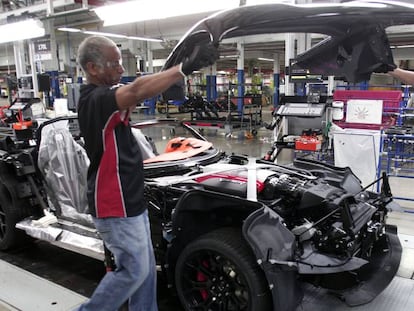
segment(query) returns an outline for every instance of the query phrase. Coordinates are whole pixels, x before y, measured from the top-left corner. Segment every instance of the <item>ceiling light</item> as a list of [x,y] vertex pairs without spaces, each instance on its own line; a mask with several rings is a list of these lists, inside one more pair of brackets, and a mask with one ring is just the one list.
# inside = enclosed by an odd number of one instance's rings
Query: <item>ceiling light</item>
[[391,46],[391,48],[398,48],[396,49],[401,48],[414,48],[414,45],[402,45],[398,46]]
[[219,11],[225,9],[234,8],[239,6],[239,0],[216,0],[200,1],[195,4],[193,0],[177,0],[173,1],[157,0],[134,0],[101,7],[94,9],[99,18],[104,21],[104,26],[116,25],[141,21],[160,19],[207,12]]
[[81,31],[85,34],[95,35],[99,35],[107,37],[124,38],[128,37],[127,36],[118,34],[104,32],[92,31]]
[[220,58],[222,59],[227,58],[237,58],[240,56],[237,54],[233,54],[235,55],[220,55],[219,59]]
[[274,59],[268,58],[259,57],[258,60],[265,61],[274,62]]
[[0,32],[1,34],[0,39],[0,43],[12,42],[17,41],[34,38],[41,37],[45,35],[45,30],[42,23],[38,20],[32,19],[29,19],[18,22],[5,24],[0,26]]
[[78,32],[91,35],[98,35],[108,37],[120,38],[125,39],[132,40],[147,41],[156,42],[160,42],[164,41],[162,39],[154,38],[142,37],[134,36],[130,36],[119,34],[105,32],[93,31],[83,30],[75,28],[73,28],[62,27],[58,28],[59,31],[68,32],[78,33]]
[[60,31],[69,32],[81,32],[81,30],[76,28],[69,28],[65,27],[61,27],[57,29]]
[[163,40],[162,39],[152,38],[141,37],[133,36],[129,36],[126,38],[133,40],[141,40],[155,42],[163,42]]

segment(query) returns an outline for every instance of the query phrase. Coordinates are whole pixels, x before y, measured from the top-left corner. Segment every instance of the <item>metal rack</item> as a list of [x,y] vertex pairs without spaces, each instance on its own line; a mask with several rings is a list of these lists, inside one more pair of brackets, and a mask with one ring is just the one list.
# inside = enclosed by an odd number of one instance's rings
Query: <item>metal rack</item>
[[327,149],[323,148],[323,149],[316,151],[298,150],[294,149],[294,158],[297,159],[301,158],[304,159],[313,160],[325,163],[332,165],[334,165],[334,154],[332,149]]
[[[408,118],[412,116],[413,108],[407,107],[410,95],[410,88],[406,86],[401,91],[402,96],[399,102],[398,110],[395,110],[395,125],[381,131],[380,148],[377,175],[379,179],[382,172],[386,172],[391,181],[404,179],[414,185],[414,127],[406,125]],[[396,187],[392,187],[394,192],[394,198],[405,202],[411,206],[405,209],[406,212],[414,213],[414,195],[409,197],[410,191],[402,191],[400,184]],[[377,187],[378,192],[381,185],[378,182]]]
[[[387,131],[381,133],[380,149],[380,153],[378,165],[378,178],[384,170],[390,178],[400,178],[411,179],[414,183],[414,133],[395,133]],[[408,202],[414,202],[414,196],[409,197],[407,196],[398,194],[399,186],[393,191],[397,193],[394,197],[396,199]],[[414,209],[409,208],[405,210],[408,212],[414,213]],[[377,190],[379,190],[380,184],[377,185]]]
[[244,105],[242,113],[229,111],[225,117],[200,119],[195,118],[193,112],[190,112],[191,116],[191,121],[185,121],[185,123],[201,131],[207,129],[224,130],[227,137],[236,131],[248,131],[252,135],[256,137],[258,128],[262,127],[262,105]]

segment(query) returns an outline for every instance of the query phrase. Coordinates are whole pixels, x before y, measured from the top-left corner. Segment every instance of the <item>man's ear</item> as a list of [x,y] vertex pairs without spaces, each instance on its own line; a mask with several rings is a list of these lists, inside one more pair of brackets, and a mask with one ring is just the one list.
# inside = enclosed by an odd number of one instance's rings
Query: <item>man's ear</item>
[[95,76],[99,73],[100,69],[100,66],[93,62],[87,62],[86,67],[87,71],[91,76]]

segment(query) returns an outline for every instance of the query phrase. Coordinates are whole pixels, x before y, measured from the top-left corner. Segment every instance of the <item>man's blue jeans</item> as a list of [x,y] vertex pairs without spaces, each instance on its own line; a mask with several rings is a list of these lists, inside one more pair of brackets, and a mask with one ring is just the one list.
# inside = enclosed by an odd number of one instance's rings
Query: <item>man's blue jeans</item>
[[156,270],[155,261],[151,239],[150,228],[147,210],[144,213],[135,217],[121,218],[104,218],[102,219],[94,218],[94,222],[97,229],[105,243],[106,247],[113,253],[117,267],[115,271],[108,272],[100,282],[89,301],[80,306],[79,311],[116,311],[125,301],[129,300],[129,311],[157,311],[156,294]]

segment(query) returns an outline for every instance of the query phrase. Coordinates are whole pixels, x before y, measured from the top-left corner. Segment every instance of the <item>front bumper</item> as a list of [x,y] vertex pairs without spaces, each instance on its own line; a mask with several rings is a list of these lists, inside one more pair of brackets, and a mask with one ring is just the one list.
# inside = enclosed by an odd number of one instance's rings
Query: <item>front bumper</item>
[[[314,271],[310,272],[305,269],[306,265],[292,261],[294,248],[294,236],[282,223],[281,217],[266,207],[253,212],[245,221],[243,228],[244,236],[250,245],[264,271],[272,293],[274,310],[283,311],[294,310],[300,303],[304,294],[300,284],[300,279],[306,280],[308,276],[312,280],[323,281],[317,285],[327,288],[350,306],[355,306],[365,304],[371,301],[389,285],[398,270],[401,258],[402,250],[395,226],[386,225],[386,232],[381,239],[376,242],[369,261],[354,257],[362,262],[349,260],[350,266],[339,264],[340,268],[327,266],[324,270],[318,268],[319,272]],[[327,284],[331,283],[345,285],[339,289],[326,286],[324,279],[328,280]],[[354,282],[348,283],[351,274]]]
[[391,282],[399,268],[402,252],[402,247],[397,234],[397,227],[388,225],[386,227],[386,234],[382,240],[377,244],[373,251],[369,264],[368,264],[357,270],[357,274],[359,281],[358,285],[346,290],[338,291],[334,292],[350,306],[356,306],[368,303],[381,293]]

